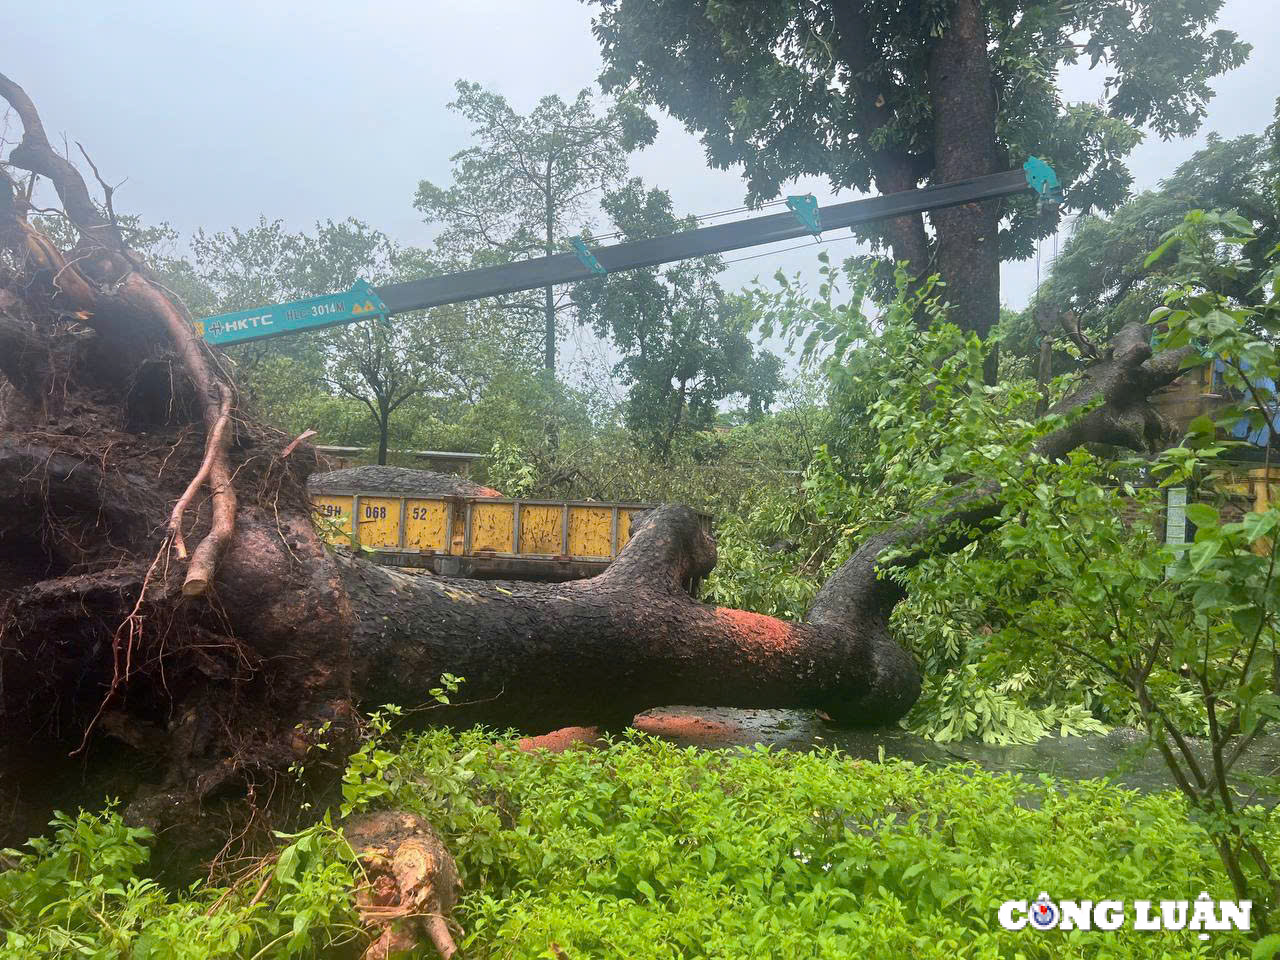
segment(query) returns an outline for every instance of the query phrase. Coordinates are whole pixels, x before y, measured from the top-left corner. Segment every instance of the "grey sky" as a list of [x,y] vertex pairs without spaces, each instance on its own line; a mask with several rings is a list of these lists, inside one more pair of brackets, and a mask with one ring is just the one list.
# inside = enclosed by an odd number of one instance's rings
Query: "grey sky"
[[[151,221],[168,220],[182,232],[250,224],[260,213],[303,229],[320,219],[356,215],[407,243],[428,243],[431,233],[410,205],[419,178],[449,182],[449,156],[467,143],[468,125],[445,108],[460,76],[502,92],[522,111],[548,91],[568,96],[593,83],[601,64],[587,9],[576,0],[477,0],[409,3],[136,0],[123,4],[50,1],[9,5],[0,15],[0,69],[26,87],[42,111],[50,135],[83,142],[109,181],[128,177],[116,204]],[[1227,136],[1264,129],[1280,89],[1274,70],[1280,51],[1275,0],[1228,0],[1220,22],[1255,45],[1248,65],[1218,80],[1209,120],[1197,139],[1167,143],[1152,138],[1131,155],[1138,187],[1152,186],[1192,152],[1210,129]],[[701,213],[740,205],[745,188],[735,172],[708,170],[698,141],[665,117],[657,143],[633,159],[635,173],[669,189],[681,211]],[[814,265],[813,250],[803,249],[733,265],[727,280],[734,284]],[[1034,263],[1005,265],[1004,301],[1024,304],[1034,281]],[[1078,69],[1064,81],[1068,100],[1094,99],[1101,88],[1102,72]],[[833,196],[824,183],[804,181],[790,192],[814,191],[823,202]],[[833,257],[855,250],[852,241],[832,244]]]

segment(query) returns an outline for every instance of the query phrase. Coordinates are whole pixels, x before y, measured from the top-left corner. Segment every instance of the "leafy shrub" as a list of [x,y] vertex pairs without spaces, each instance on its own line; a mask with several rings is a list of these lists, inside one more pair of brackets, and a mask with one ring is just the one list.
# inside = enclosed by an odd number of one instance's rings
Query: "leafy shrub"
[[[3,851],[14,865],[0,874],[0,959],[23,960],[38,957],[77,957],[107,960],[202,960],[207,957],[291,958],[329,956],[336,946],[359,936],[350,895],[355,879],[352,853],[339,834],[323,824],[294,836],[273,863],[269,861],[231,889],[196,884],[176,896],[145,876],[149,831],[125,826],[116,810],[110,808],[98,814],[55,815],[52,838],[32,838],[27,852]],[[264,877],[270,878],[261,897],[254,896]]]
[[[394,802],[435,818],[449,836],[470,891],[457,914],[468,934],[463,950],[474,957],[534,958],[552,955],[552,942],[568,957],[1054,957],[1228,956],[1245,945],[1245,935],[1217,934],[1204,944],[1192,933],[1004,932],[995,921],[998,904],[1009,898],[1033,898],[1043,889],[1059,897],[1193,898],[1203,889],[1220,898],[1232,897],[1206,833],[1187,822],[1186,805],[1176,794],[1142,795],[1099,782],[1029,781],[957,767],[934,772],[902,762],[866,763],[833,752],[697,751],[634,734],[605,750],[529,755],[479,733],[431,732],[406,742],[400,754],[402,787]],[[1263,843],[1280,841],[1273,827]]]
[[[371,801],[423,813],[437,825],[457,858],[468,891],[455,914],[468,932],[462,947],[468,957],[538,958],[556,955],[648,957],[1103,957],[1234,956],[1247,949],[1248,935],[1229,931],[1200,942],[1194,932],[1008,932],[998,927],[995,911],[1004,899],[1033,899],[1042,889],[1059,898],[1173,899],[1232,896],[1206,832],[1188,822],[1186,804],[1176,793],[1142,795],[1098,781],[1078,783],[990,774],[963,766],[934,771],[897,761],[870,764],[830,751],[795,753],[765,749],[701,752],[633,734],[602,751],[528,754],[490,733],[433,731],[411,738],[347,780],[377,782],[388,789],[359,791],[361,805]],[[175,894],[144,878],[146,832],[129,829],[112,810],[56,819],[53,839],[37,840],[0,875],[0,957],[267,958],[357,955],[364,945],[348,898],[358,875],[340,834],[324,822],[291,838],[278,856],[230,889],[199,885]],[[1273,849],[1280,841],[1274,823],[1256,838]]]

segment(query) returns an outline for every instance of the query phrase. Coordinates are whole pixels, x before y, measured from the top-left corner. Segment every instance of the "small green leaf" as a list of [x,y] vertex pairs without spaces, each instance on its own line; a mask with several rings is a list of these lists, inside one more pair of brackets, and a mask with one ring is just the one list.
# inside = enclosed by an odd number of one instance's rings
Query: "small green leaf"
[[274,877],[278,882],[287,883],[293,883],[297,871],[300,864],[300,859],[296,844],[291,844],[282,850],[274,872]]
[[1189,433],[1200,433],[1213,434],[1215,430],[1214,422],[1206,415],[1202,414],[1192,419],[1187,428]]
[[1252,543],[1265,536],[1272,531],[1280,520],[1280,511],[1272,509],[1262,513],[1248,513],[1243,519],[1243,528],[1247,542]]
[[1223,542],[1218,539],[1207,539],[1195,543],[1189,550],[1189,555],[1191,567],[1194,572],[1199,572],[1217,555]]
[[1214,508],[1204,503],[1192,503],[1187,505],[1185,509],[1187,518],[1199,528],[1218,526],[1219,518],[1219,512]]
[[1280,952],[1280,934],[1271,934],[1261,939],[1255,945],[1251,956],[1253,960],[1273,960]]

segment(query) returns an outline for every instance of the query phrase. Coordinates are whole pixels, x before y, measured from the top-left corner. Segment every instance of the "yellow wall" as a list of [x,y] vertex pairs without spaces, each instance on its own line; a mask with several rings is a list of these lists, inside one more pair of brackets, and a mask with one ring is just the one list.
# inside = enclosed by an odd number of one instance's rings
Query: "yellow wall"
[[359,501],[358,516],[358,540],[361,546],[394,548],[399,546],[401,498],[362,496]]
[[569,520],[569,540],[568,553],[573,556],[582,557],[611,557],[611,533],[613,512],[611,507],[595,507],[571,506]]
[[619,551],[630,540],[633,526],[638,526],[649,511],[645,509],[619,509],[619,526],[618,547]]
[[472,504],[471,539],[471,548],[472,552],[487,551],[502,553],[513,553],[513,524],[514,505],[509,503],[489,504],[474,500]]
[[447,547],[446,527],[448,511],[446,502],[435,500],[407,499],[406,504],[405,520],[406,526],[404,548],[437,551],[445,551]]
[[[463,554],[468,512],[471,519],[470,551],[554,557],[567,556],[582,559],[603,559],[613,556],[613,505],[577,504],[568,506],[568,544],[564,543],[564,504],[520,504],[519,546],[513,544],[515,504],[478,500],[456,501],[451,531],[449,527],[449,501],[443,499],[361,495],[356,522],[358,543],[366,547]],[[352,496],[323,494],[312,497],[321,536],[333,543],[350,541]],[[617,550],[621,550],[631,537],[632,528],[641,522],[649,508],[617,507]],[[404,517],[403,540],[400,527]]]
[[563,521],[563,507],[556,505],[522,505],[520,513],[520,541],[518,553],[557,556],[562,555]]

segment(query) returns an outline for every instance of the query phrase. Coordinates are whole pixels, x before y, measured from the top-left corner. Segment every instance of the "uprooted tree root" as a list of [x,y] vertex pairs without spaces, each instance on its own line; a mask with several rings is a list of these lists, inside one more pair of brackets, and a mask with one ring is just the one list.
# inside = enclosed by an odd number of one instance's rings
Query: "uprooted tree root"
[[233,410],[232,384],[216,370],[210,350],[195,333],[186,307],[150,274],[137,254],[126,247],[111,207],[111,189],[106,187],[107,216],[92,202],[82,177],[70,161],[53,151],[35,106],[22,88],[0,73],[0,94],[17,113],[25,133],[10,155],[9,163],[52,181],[70,221],[82,238],[70,259],[25,220],[29,199],[20,200],[7,173],[0,190],[0,232],[41,272],[49,274],[51,304],[96,328],[98,317],[110,312],[106,299],[132,306],[135,324],[164,333],[196,393],[206,429],[202,460],[187,490],[178,501],[171,516],[170,534],[185,559],[181,520],[196,487],[208,486],[213,512],[212,523],[192,555],[184,577],[183,592],[193,597],[204,594],[234,533],[236,495],[230,468],[228,424]]

